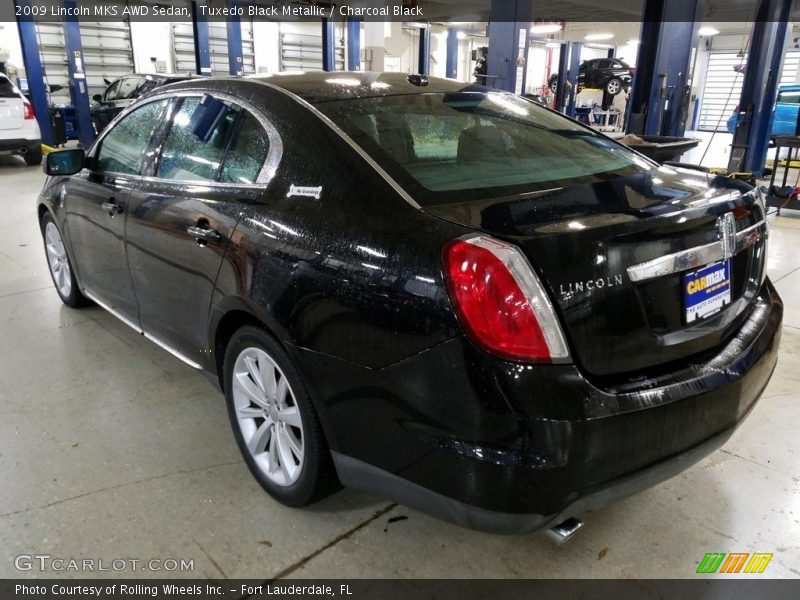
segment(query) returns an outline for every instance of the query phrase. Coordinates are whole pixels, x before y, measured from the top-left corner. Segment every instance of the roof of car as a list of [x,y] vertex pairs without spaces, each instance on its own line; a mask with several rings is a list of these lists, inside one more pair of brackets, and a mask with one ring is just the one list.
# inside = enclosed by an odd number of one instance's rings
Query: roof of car
[[484,92],[489,90],[482,86],[448,79],[429,77],[426,85],[416,84],[412,81],[421,76],[398,73],[364,71],[285,73],[270,75],[248,76],[244,79],[258,81],[281,88],[313,104],[337,100],[410,94],[467,92],[466,91]]

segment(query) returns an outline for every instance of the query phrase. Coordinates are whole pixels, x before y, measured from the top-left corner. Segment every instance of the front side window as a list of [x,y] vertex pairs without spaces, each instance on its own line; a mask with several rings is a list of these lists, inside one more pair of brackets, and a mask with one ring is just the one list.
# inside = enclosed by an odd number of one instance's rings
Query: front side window
[[110,85],[105,91],[104,96],[105,101],[111,101],[116,100],[120,84],[120,80],[117,80]]
[[388,96],[323,103],[318,106],[325,113],[423,205],[457,202],[560,187],[576,183],[606,180],[624,172],[640,170],[651,166],[628,149],[536,104],[509,94],[470,92]]
[[96,155],[95,169],[99,171],[136,175],[140,173],[145,153],[154,130],[167,103],[167,99],[143,105],[122,118],[108,133],[102,140],[100,147]]
[[192,119],[200,103],[200,97],[188,97],[183,100],[164,143],[156,174],[159,178],[184,181],[219,181],[229,183],[252,184],[256,182],[269,150],[269,142],[265,132],[255,117],[245,110],[231,103],[224,103],[223,112],[213,129],[202,140],[192,128]]

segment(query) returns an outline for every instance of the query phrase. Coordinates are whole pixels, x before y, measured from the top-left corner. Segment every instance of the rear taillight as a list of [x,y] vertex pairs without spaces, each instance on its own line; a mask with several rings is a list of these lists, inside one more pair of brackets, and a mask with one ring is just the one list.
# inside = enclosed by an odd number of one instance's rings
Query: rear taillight
[[446,246],[443,254],[444,272],[449,294],[461,326],[474,344],[490,353],[508,359],[542,363],[563,362],[569,359],[569,352],[551,303],[531,266],[518,248],[486,236],[477,236],[465,239],[457,239]]
[[24,120],[30,120],[35,119],[34,111],[31,103],[26,99],[24,101]]

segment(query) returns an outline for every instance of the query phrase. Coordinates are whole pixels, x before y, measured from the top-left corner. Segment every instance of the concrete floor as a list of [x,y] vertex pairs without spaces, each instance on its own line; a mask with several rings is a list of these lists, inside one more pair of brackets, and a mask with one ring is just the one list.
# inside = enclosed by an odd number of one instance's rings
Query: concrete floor
[[[221,395],[201,376],[97,307],[78,311],[62,306],[50,281],[35,216],[34,200],[45,176],[14,157],[0,157],[0,544],[0,578],[43,575],[15,571],[13,560],[19,554],[48,554],[54,557],[103,559],[107,564],[116,558],[194,559],[194,571],[175,576],[272,578],[277,577],[557,577],[692,578],[705,552],[774,552],[767,576],[800,578],[800,212],[772,219],[769,270],[787,305],[780,362],[772,382],[754,412],[723,449],[672,480],[602,510],[584,515],[585,530],[561,548],[539,533],[511,538],[468,531],[372,496],[345,490],[307,510],[288,509],[271,500],[252,479],[235,446]],[[123,571],[112,575],[159,576],[165,573]]]

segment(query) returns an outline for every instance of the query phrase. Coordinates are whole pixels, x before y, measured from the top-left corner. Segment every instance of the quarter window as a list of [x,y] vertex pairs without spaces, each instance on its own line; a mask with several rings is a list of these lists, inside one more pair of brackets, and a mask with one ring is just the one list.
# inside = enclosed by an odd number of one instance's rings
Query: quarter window
[[226,182],[249,184],[255,183],[269,150],[269,141],[263,129],[256,119],[250,114],[245,111],[242,116],[238,130],[225,157],[220,180]]
[[102,171],[136,175],[140,173],[145,152],[150,142],[151,137],[166,104],[166,100],[150,102],[144,105],[127,115],[113,127],[103,139],[95,160],[96,170]]

